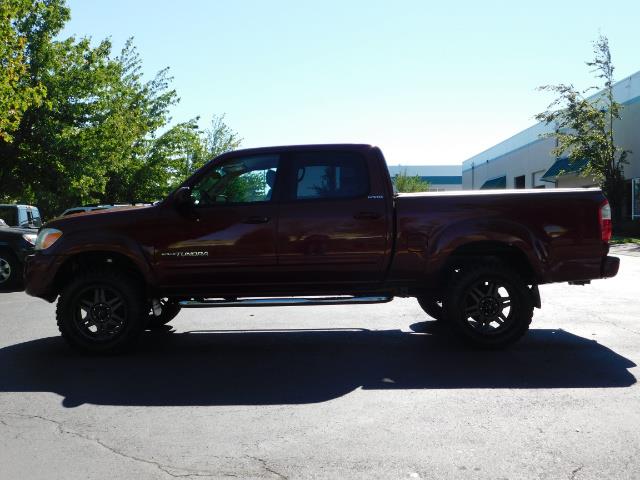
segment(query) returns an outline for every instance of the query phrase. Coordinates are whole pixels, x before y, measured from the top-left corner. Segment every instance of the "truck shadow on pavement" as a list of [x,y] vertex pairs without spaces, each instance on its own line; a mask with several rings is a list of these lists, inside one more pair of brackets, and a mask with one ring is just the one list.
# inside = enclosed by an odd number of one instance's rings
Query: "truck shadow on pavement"
[[534,329],[518,344],[505,351],[478,351],[460,345],[437,328],[434,321],[412,325],[413,331],[377,330],[192,331],[183,333],[145,333],[135,352],[115,357],[88,357],[73,353],[59,337],[51,337],[0,348],[0,392],[54,392],[64,397],[63,406],[74,407],[82,404],[148,406],[306,404],[334,399],[360,388],[365,390],[382,389],[583,388],[628,387],[637,381],[628,370],[634,363],[595,341],[583,338],[561,330]]

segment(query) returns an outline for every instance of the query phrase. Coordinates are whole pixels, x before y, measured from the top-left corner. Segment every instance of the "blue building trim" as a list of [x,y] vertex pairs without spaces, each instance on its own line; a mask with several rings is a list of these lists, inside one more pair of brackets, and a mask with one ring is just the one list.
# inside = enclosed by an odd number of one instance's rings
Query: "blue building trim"
[[442,176],[433,175],[429,176],[420,176],[421,180],[427,181],[434,185],[462,185],[462,176]]

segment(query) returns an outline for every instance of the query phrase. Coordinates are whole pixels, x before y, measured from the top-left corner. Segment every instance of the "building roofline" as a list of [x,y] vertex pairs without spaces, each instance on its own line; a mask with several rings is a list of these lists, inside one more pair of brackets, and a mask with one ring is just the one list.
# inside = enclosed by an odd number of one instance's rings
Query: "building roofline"
[[[462,167],[463,173],[475,166],[491,162],[496,160],[508,154],[542,140],[541,134],[548,133],[553,131],[553,126],[539,122],[517,133],[481,152],[467,159],[462,162]],[[620,80],[613,85],[614,95],[619,103],[626,105],[634,104],[640,101],[640,70]],[[602,90],[588,97],[590,99],[594,99],[603,94]]]

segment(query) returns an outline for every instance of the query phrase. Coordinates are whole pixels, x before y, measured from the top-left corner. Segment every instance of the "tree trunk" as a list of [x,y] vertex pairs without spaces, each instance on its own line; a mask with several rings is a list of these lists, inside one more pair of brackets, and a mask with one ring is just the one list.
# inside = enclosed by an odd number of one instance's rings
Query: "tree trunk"
[[623,219],[624,195],[624,179],[620,171],[615,171],[612,176],[604,180],[603,191],[610,203],[613,226],[614,228],[618,227]]

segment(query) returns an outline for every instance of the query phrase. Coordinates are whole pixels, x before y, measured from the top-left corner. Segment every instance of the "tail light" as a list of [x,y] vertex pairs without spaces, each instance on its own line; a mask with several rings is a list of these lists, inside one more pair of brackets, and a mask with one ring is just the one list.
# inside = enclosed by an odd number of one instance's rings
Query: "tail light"
[[612,236],[612,228],[611,209],[608,201],[606,199],[601,205],[599,211],[599,219],[601,235],[602,242],[608,243]]

